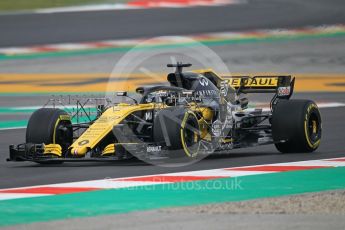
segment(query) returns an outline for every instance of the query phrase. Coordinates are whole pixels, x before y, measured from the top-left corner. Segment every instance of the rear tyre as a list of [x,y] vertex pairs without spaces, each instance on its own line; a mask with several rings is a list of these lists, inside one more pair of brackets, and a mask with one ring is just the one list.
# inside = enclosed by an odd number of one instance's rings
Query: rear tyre
[[272,121],[272,133],[276,148],[283,153],[290,153],[294,152],[298,153],[307,152],[313,152],[319,147],[321,139],[322,129],[321,116],[318,107],[313,101],[307,100],[280,100],[273,110]]
[[[70,118],[67,112],[60,109],[50,108],[42,108],[35,111],[30,117],[26,131],[26,143],[41,144],[59,144],[62,148],[63,154],[67,149],[73,142],[73,132]],[[43,161],[37,163],[54,163],[54,161]],[[60,163],[59,161],[55,163]]]
[[193,111],[188,110],[184,108],[178,108],[174,107],[176,108],[172,108],[161,110],[157,115],[154,122],[154,136],[155,142],[160,143],[168,147],[169,151],[169,156],[173,158],[181,158],[194,159],[198,154],[200,145],[200,129],[197,116]]

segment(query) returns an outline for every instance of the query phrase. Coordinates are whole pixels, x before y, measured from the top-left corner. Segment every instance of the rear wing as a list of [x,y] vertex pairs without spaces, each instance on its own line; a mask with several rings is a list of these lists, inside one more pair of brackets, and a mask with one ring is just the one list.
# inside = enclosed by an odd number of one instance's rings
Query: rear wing
[[274,93],[276,98],[289,99],[293,92],[294,88],[295,78],[289,75],[280,75],[248,76],[222,76],[218,75],[211,69],[203,69],[201,70],[195,70],[192,72],[200,73],[214,83],[218,88],[222,89],[227,84],[236,90],[237,94],[246,93]]
[[243,93],[275,93],[280,98],[290,98],[293,92],[294,87],[295,79],[290,76],[252,76],[254,77],[246,76],[230,76],[232,77],[223,76],[223,79],[227,81],[232,88],[236,89],[238,94]]

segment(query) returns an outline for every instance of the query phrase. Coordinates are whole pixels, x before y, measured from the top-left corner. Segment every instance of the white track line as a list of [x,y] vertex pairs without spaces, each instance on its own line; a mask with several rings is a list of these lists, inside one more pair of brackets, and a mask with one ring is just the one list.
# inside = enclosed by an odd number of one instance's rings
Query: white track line
[[[295,29],[285,29],[259,30],[239,32],[231,32],[209,33],[186,36],[185,37],[199,41],[211,39],[222,39],[237,40],[243,38],[263,37],[282,36],[294,36],[300,34],[318,34],[344,32],[345,28],[345,25],[340,24],[338,25],[306,27]],[[99,44],[105,45],[110,48],[134,46],[145,40],[145,38],[140,38],[138,39],[105,40],[75,43],[68,43],[48,44],[35,46],[19,47],[8,47],[0,49],[0,54],[9,55],[34,54],[48,52],[61,52],[66,51],[95,49],[99,48]],[[182,36],[161,36],[159,43],[152,43],[152,45],[161,44],[176,44],[185,42]]]
[[64,7],[60,7],[44,9],[39,9],[34,11],[34,13],[41,14],[63,13],[74,12],[80,12],[99,11],[119,10],[122,10],[138,9],[141,7],[128,6],[130,5],[122,4],[103,4],[99,5],[90,5],[84,6]]
[[33,12],[37,14],[47,14],[58,13],[79,12],[102,11],[128,10],[140,9],[159,8],[182,8],[200,6],[219,6],[233,4],[242,4],[247,3],[247,0],[215,0],[206,2],[204,1],[189,1],[178,3],[177,1],[176,3],[169,1],[161,1],[148,1],[147,5],[134,4],[130,2],[122,4],[121,3],[107,4],[88,5],[82,6],[60,7],[51,8],[34,10]]
[[[296,170],[306,170],[321,167],[329,168],[332,167],[345,167],[345,157],[341,158],[335,158],[315,160],[279,163],[271,164],[255,165],[227,168],[183,172],[140,176],[133,177],[117,178],[103,179],[99,180],[83,181],[64,183],[33,186],[5,189],[0,189],[0,200],[24,198],[53,195],[56,194],[56,191],[60,191],[71,189],[75,189],[77,193],[79,189],[85,189],[81,192],[93,191],[95,189],[114,189],[153,185],[161,184],[203,180],[240,177],[247,176]],[[67,194],[71,192],[59,193],[62,194]]]

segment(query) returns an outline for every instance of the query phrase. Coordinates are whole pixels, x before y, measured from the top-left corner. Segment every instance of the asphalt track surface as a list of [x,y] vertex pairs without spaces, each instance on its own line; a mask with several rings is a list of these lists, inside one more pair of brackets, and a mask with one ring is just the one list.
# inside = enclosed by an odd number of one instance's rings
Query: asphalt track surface
[[277,28],[282,27],[287,28],[314,25],[345,23],[345,3],[341,0],[248,0],[246,4],[239,4],[216,7],[199,7],[171,9],[144,9],[116,11],[106,11],[42,14],[4,15],[0,16],[0,28],[1,34],[0,47],[69,42],[75,42],[125,38],[148,37],[167,35],[180,35],[209,32]]
[[[310,25],[345,23],[344,8],[343,1],[264,1],[249,1],[249,4],[206,8],[202,7],[183,9],[157,9],[128,11],[80,13],[67,13],[43,15],[6,15],[0,16],[0,46],[10,46],[40,44],[60,42],[75,42],[105,39],[123,38],[175,34],[186,34],[203,32],[256,29],[261,28],[294,27]],[[279,154],[273,145],[234,151],[227,156],[211,157],[195,164],[184,167],[172,168],[153,166],[137,161],[109,163],[67,163],[60,166],[43,166],[33,163],[22,162],[10,163],[5,161],[8,155],[8,145],[23,142],[25,137],[25,129],[0,131],[0,188],[4,188],[96,179],[144,175],[182,171],[198,170],[238,166],[338,157],[344,157],[345,124],[343,120],[345,116],[345,108],[330,108],[321,110],[323,121],[323,137],[321,145],[317,152],[302,154]],[[336,72],[344,72],[341,50],[345,39],[319,40],[320,44],[308,45],[308,41],[291,43],[287,46],[280,47],[272,44],[253,46],[248,45],[236,46],[238,50],[234,57],[242,57],[245,51],[245,63],[235,65],[237,71],[242,71],[244,67],[250,66],[262,57],[279,51],[284,52],[291,51],[290,57],[297,53],[301,57],[308,51],[308,61],[323,54],[327,57],[333,53],[332,49],[338,50],[339,62],[313,63],[302,71],[309,72],[313,71],[319,72],[321,64],[325,72],[332,71],[335,65]],[[112,71],[106,63],[108,55],[92,57],[77,57],[66,59],[43,59],[37,60],[2,62],[0,72],[50,72],[65,71],[70,72],[85,71],[85,67],[94,61],[94,68],[90,67],[87,71],[98,70],[96,66],[102,63],[107,67],[106,71]],[[1,97],[1,105],[37,105],[44,101],[44,97]],[[324,99],[339,102],[345,102],[344,93],[299,93],[294,98],[307,98],[315,100]],[[270,69],[280,67],[285,71],[292,71],[301,59],[286,65],[276,62],[268,66],[266,62],[257,64],[263,70],[265,66]],[[290,49],[299,43],[300,47],[296,48],[300,52]],[[327,48],[327,45],[320,46],[326,44],[335,44],[335,47]],[[301,62],[298,67],[302,69],[305,64]],[[276,60],[275,55],[268,57]],[[230,47],[223,47],[225,52]],[[250,59],[250,55],[258,56]]]
[[[28,162],[28,163],[23,162],[9,163],[5,161],[8,151],[8,144],[23,142],[25,137],[25,129],[13,130],[6,130],[0,131],[0,151],[1,155],[0,162],[0,188],[4,188],[36,185],[97,179],[123,177],[155,174],[162,173],[188,171],[240,166],[284,162],[340,157],[345,156],[344,143],[344,138],[345,122],[338,122],[343,120],[345,113],[345,108],[332,108],[321,110],[323,122],[323,137],[321,147],[314,153],[292,154],[282,154],[277,151],[274,146],[264,146],[233,151],[229,155],[210,157],[192,165],[181,167],[164,167],[154,166],[138,161],[134,160],[122,162],[106,163],[99,162],[91,163],[67,163],[57,166],[42,166],[35,163]],[[304,99],[306,95],[301,95]]]

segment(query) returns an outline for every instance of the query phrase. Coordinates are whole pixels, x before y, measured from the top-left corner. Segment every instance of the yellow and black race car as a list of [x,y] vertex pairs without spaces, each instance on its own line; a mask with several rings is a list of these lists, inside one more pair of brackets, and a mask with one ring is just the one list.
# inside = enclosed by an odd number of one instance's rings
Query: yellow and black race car
[[[295,79],[290,76],[243,76],[221,77],[211,70],[182,71],[185,66],[190,68],[191,64],[168,64],[168,67],[175,67],[177,71],[167,74],[168,85],[145,86],[137,88],[135,95],[127,92],[117,92],[117,98],[125,98],[127,102],[98,103],[96,107],[96,116],[88,121],[81,121],[77,118],[82,112],[86,113],[85,103],[77,102],[78,106],[77,112],[72,113],[58,108],[42,108],[34,112],[29,121],[26,131],[26,143],[17,145],[11,145],[9,161],[32,161],[40,163],[57,163],[67,161],[102,161],[127,159],[133,156],[140,159],[173,158],[193,159],[210,154],[227,153],[233,149],[268,144],[274,144],[281,153],[295,152],[311,152],[317,149],[320,143],[321,135],[321,117],[317,105],[311,100],[289,100],[293,92]],[[248,100],[244,95],[252,93],[272,93],[273,97],[270,103],[270,109],[266,110],[255,108],[248,108]],[[109,102],[109,98],[103,100]]]

